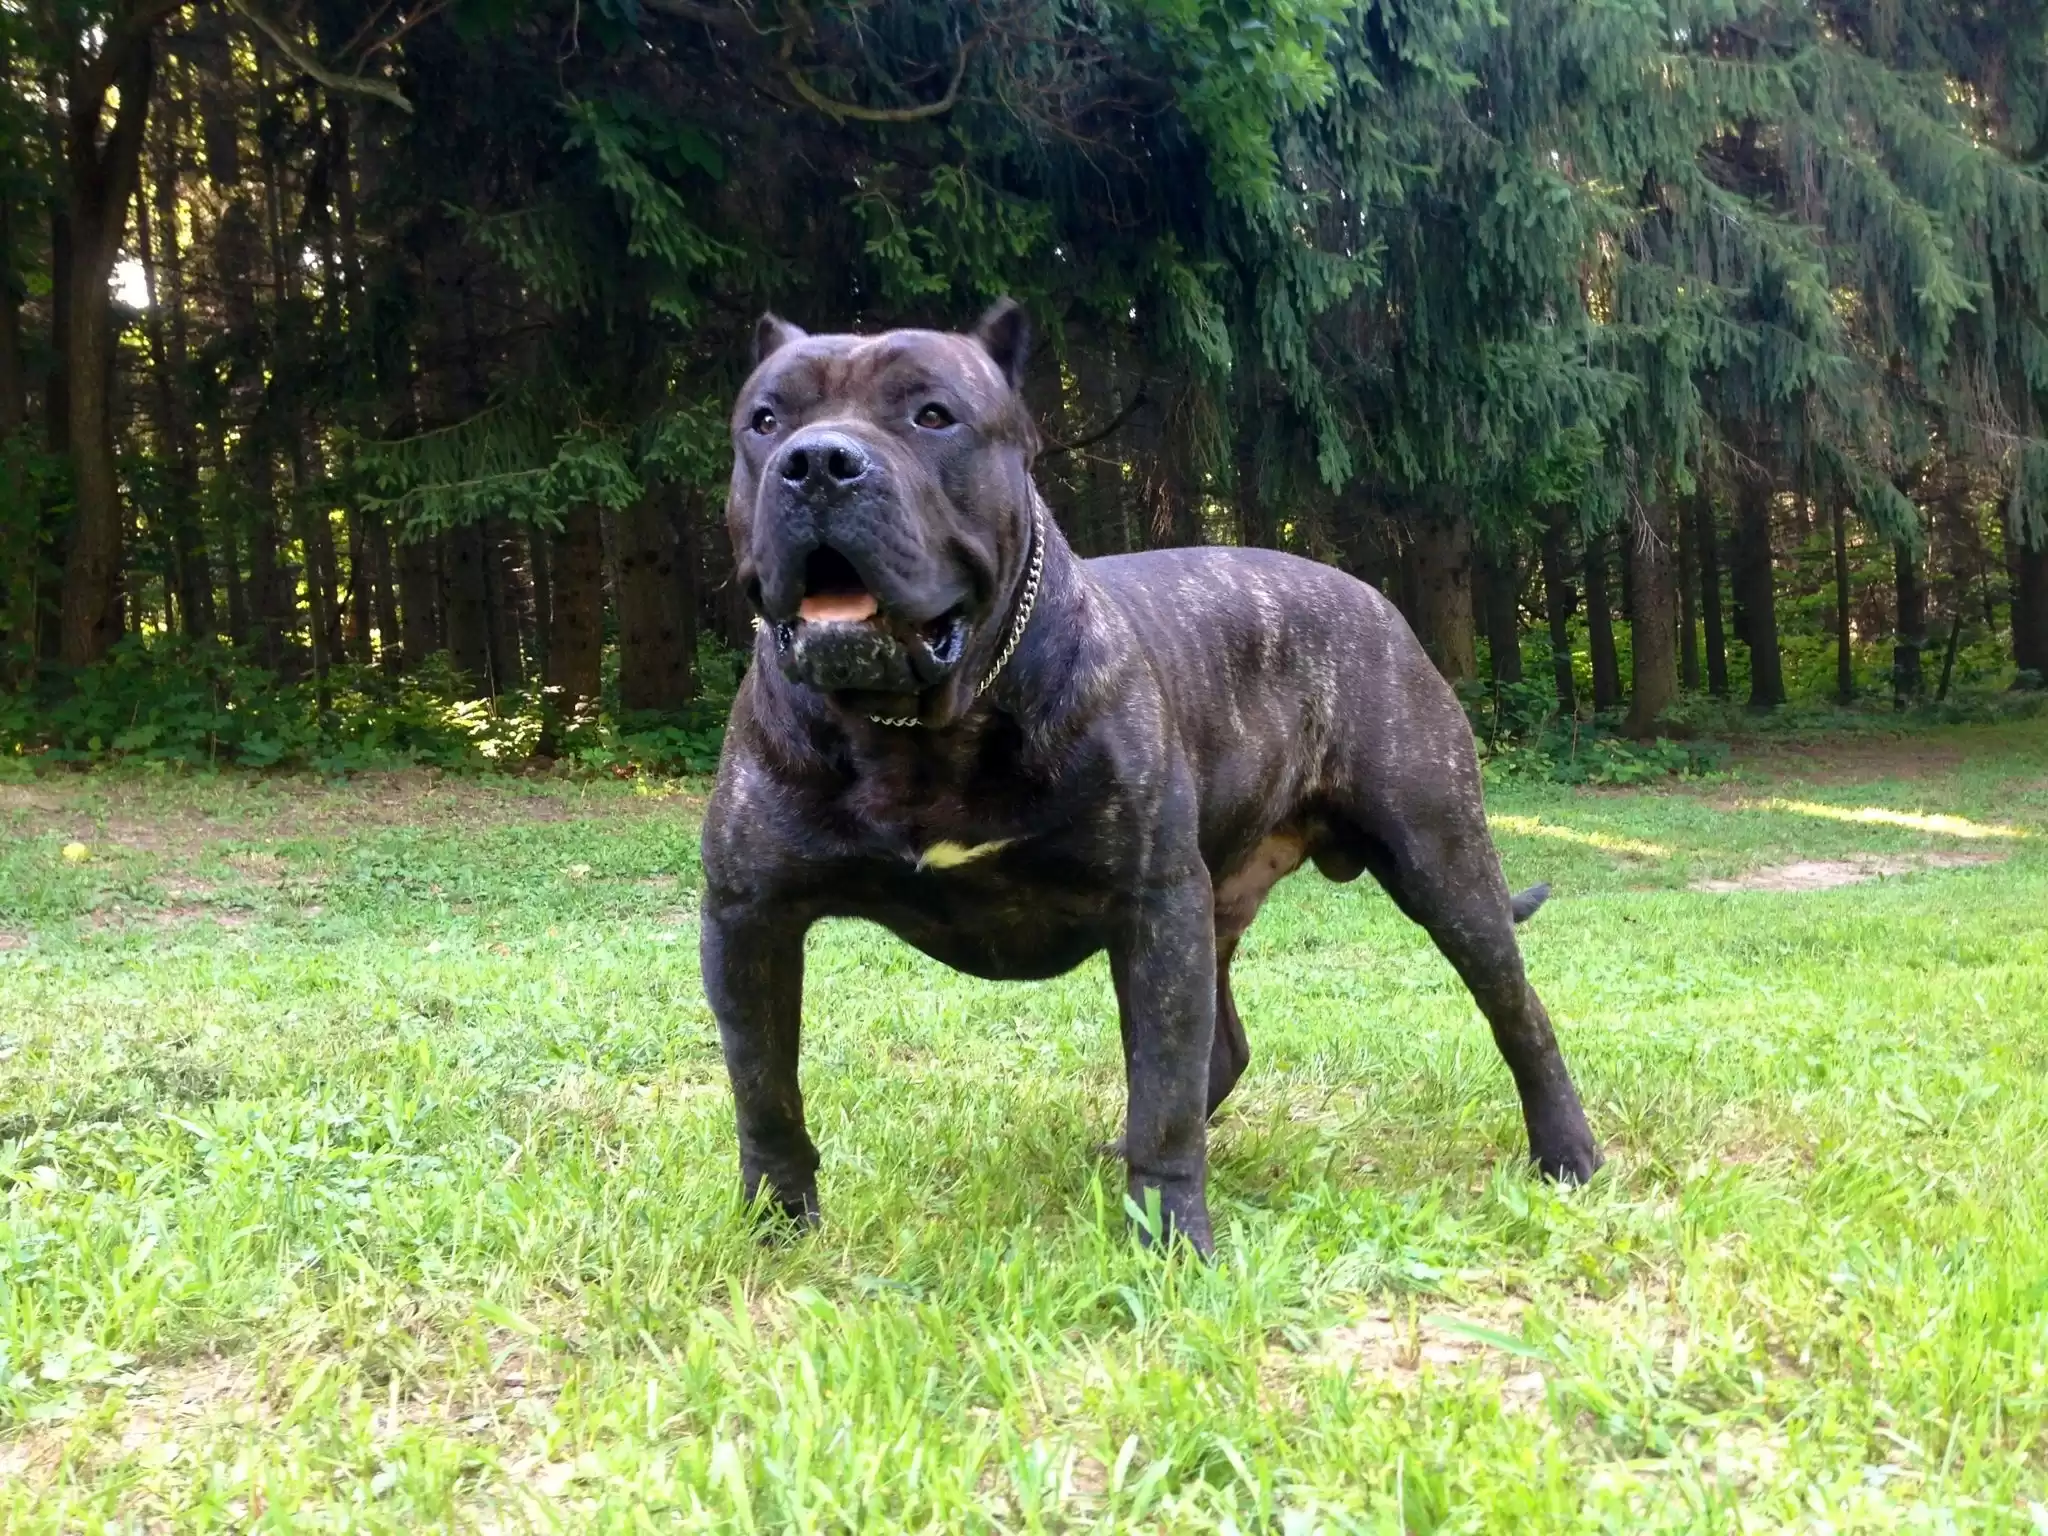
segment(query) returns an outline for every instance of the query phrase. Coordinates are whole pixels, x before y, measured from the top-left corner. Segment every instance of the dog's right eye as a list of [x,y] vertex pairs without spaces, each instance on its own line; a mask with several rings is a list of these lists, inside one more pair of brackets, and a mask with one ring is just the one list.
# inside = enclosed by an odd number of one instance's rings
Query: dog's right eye
[[777,419],[772,411],[764,407],[755,411],[750,420],[750,429],[757,434],[768,435],[773,433],[777,426]]

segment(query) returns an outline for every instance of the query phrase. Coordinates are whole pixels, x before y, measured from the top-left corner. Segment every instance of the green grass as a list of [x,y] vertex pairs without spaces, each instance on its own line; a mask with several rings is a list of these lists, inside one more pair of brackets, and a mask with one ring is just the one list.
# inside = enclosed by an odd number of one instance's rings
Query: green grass
[[[763,1248],[737,1210],[730,1108],[694,960],[695,798],[564,784],[72,777],[0,788],[0,1530],[986,1530],[2048,1530],[2048,721],[1781,753],[1737,779],[1653,793],[1504,786],[1490,796],[1510,879],[1558,887],[1524,941],[1611,1162],[1591,1188],[1562,1194],[1527,1176],[1511,1084],[1450,970],[1376,890],[1295,879],[1277,893],[1236,967],[1255,1064],[1213,1134],[1217,1264],[1141,1253],[1126,1232],[1119,1172],[1092,1149],[1116,1133],[1122,1082],[1103,966],[1039,987],[974,983],[852,924],[822,930],[811,945],[806,1081],[824,1165],[825,1228],[797,1244]],[[1960,851],[2003,857],[1825,891],[1705,893],[1691,884],[1797,860]],[[1830,818],[1822,809],[1904,812],[1907,822]]]

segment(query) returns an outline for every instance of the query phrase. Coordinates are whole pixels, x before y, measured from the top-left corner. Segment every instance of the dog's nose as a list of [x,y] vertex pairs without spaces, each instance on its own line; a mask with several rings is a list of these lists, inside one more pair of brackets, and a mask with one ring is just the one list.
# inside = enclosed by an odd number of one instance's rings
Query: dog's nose
[[854,438],[842,432],[822,430],[799,434],[786,447],[777,466],[780,477],[791,488],[808,495],[840,493],[852,488],[870,472],[872,462],[866,449]]

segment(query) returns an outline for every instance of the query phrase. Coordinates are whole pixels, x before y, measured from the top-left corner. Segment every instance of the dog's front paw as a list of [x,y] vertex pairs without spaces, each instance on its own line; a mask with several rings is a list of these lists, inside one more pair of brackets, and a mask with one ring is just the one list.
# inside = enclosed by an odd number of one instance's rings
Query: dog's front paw
[[1183,1242],[1205,1261],[1214,1258],[1214,1244],[1205,1196],[1197,1189],[1141,1185],[1134,1178],[1127,1194],[1127,1209],[1142,1246],[1163,1251]]
[[815,1182],[786,1189],[759,1175],[743,1181],[743,1201],[752,1210],[763,1243],[777,1243],[791,1240],[816,1228],[821,1219]]
[[1548,1147],[1532,1148],[1532,1157],[1541,1175],[1555,1182],[1567,1186],[1588,1184],[1605,1160],[1597,1146],[1589,1137],[1564,1142]]

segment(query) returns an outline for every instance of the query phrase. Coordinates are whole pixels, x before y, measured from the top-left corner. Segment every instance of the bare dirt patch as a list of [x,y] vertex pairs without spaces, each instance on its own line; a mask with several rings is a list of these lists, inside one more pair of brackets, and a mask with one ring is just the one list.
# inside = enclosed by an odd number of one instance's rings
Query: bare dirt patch
[[1813,784],[1846,784],[1885,779],[1917,779],[1939,777],[1953,772],[1972,758],[1967,747],[1953,741],[1929,739],[1925,734],[1863,737],[1845,736],[1812,741],[1773,739],[1739,740],[1732,745],[1728,766],[1748,775],[1790,778]]
[[118,1438],[119,1453],[126,1455],[167,1440],[238,1405],[256,1401],[259,1380],[246,1362],[212,1356],[167,1367],[158,1367],[132,1372],[124,1403],[125,1415]]
[[56,797],[38,790],[19,785],[0,785],[0,813],[20,813],[31,812],[50,813],[62,809],[62,802]]
[[70,1450],[96,1461],[131,1456],[146,1449],[163,1446],[236,1405],[256,1400],[257,1378],[244,1363],[212,1356],[173,1365],[128,1370],[113,1378],[113,1388],[121,1394],[121,1407],[115,1423],[81,1443],[67,1422],[47,1423],[0,1443],[0,1482],[19,1481],[38,1489],[52,1481]]
[[1456,1310],[1440,1309],[1411,1318],[1380,1310],[1329,1330],[1309,1360],[1313,1364],[1380,1381],[1404,1393],[1417,1389],[1428,1376],[1473,1370],[1497,1387],[1505,1409],[1524,1412],[1541,1404],[1547,1380],[1526,1356],[1501,1343],[1517,1339],[1526,1302],[1509,1296],[1481,1306]]
[[239,851],[228,855],[224,861],[250,884],[272,885],[281,884],[287,872],[286,861],[277,853],[266,851]]
[[1696,881],[1689,888],[1700,892],[1805,892],[1825,890],[1929,870],[1999,863],[2005,856],[2001,853],[1934,851],[1908,854],[1853,854],[1834,859],[1802,861],[1757,869],[1732,878]]
[[[187,1473],[177,1468],[225,1436],[240,1439],[273,1426],[285,1404],[291,1382],[264,1373],[253,1360],[209,1356],[186,1361],[126,1369],[108,1379],[104,1394],[53,1421],[0,1441],[0,1484],[16,1482],[36,1491],[56,1483],[67,1462],[95,1470],[125,1464],[136,1474],[122,1504],[148,1530],[168,1529]],[[349,1402],[348,1379],[353,1376],[360,1400],[373,1405],[369,1431],[380,1445],[410,1430],[426,1429],[509,1447],[532,1434],[561,1387],[546,1350],[529,1339],[492,1328],[486,1338],[486,1368],[452,1377],[436,1372],[446,1362],[432,1350],[420,1362],[427,1371],[381,1381],[339,1356],[318,1357],[294,1389],[302,1394],[333,1373]]]
[[256,921],[256,913],[246,909],[174,899],[163,907],[142,907],[123,904],[97,909],[89,915],[89,926],[97,933],[139,930],[153,930],[166,933],[208,920],[222,929],[236,930],[248,927]]
[[38,1491],[50,1482],[61,1463],[65,1437],[61,1431],[38,1429],[0,1442],[0,1484],[18,1484]]

